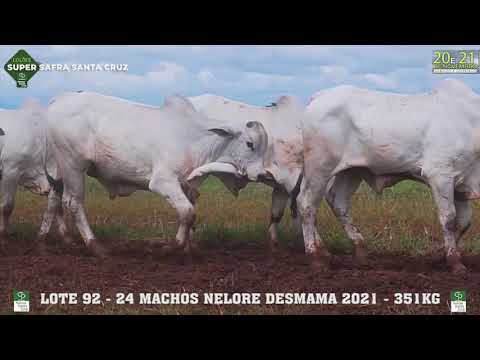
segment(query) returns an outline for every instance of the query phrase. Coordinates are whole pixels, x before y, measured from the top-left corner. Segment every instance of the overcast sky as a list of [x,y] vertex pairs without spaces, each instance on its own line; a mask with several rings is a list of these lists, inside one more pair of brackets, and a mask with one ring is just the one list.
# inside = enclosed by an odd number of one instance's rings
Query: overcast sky
[[[165,97],[172,94],[179,94],[190,96],[211,93],[256,105],[267,105],[283,94],[296,95],[306,103],[315,91],[342,84],[349,84],[373,89],[403,93],[429,92],[439,80],[448,77],[462,79],[480,94],[480,74],[466,75],[432,75],[432,53],[434,49],[471,49],[480,50],[480,45],[450,46],[240,46],[39,46],[0,46],[0,108],[15,108],[27,98],[36,98],[45,104],[55,95],[65,91],[89,90],[125,98],[153,105],[161,105]],[[3,66],[19,49],[24,49],[37,61],[43,63],[67,63],[71,64],[86,63],[125,63],[129,65],[128,73],[100,72],[39,72],[30,80],[28,89],[16,88],[14,80],[4,71]]]

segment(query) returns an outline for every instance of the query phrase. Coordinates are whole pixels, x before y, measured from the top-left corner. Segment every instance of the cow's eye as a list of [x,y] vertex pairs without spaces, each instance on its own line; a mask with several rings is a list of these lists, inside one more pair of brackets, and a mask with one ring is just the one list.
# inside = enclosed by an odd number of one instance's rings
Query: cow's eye
[[249,147],[253,152],[254,148],[254,144],[251,142],[247,141],[246,143],[247,147]]

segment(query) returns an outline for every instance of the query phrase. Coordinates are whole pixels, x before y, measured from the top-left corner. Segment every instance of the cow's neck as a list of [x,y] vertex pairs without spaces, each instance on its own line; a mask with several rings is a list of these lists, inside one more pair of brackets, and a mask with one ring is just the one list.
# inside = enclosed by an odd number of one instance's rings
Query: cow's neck
[[232,140],[229,138],[223,138],[214,134],[210,134],[203,138],[192,146],[192,158],[194,167],[198,167],[208,163],[214,162],[218,160],[221,156],[225,155],[225,152],[229,144]]

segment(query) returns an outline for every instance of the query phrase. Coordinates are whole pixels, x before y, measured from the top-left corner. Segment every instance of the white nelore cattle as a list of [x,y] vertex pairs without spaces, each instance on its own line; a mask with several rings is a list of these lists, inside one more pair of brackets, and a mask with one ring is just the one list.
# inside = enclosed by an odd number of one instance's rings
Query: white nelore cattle
[[[17,186],[21,185],[33,193],[42,195],[53,194],[44,170],[45,166],[49,167],[51,172],[55,172],[53,159],[49,157],[45,162],[46,150],[46,109],[33,99],[25,102],[21,108],[14,110],[4,110],[0,112],[1,143],[0,156],[0,241],[4,242],[7,237],[7,228],[10,216],[13,210]],[[49,196],[48,209],[44,216],[38,237],[38,244],[43,244],[43,239],[47,236],[52,220],[56,219],[61,236],[67,242],[71,241],[62,214],[51,207],[50,195]]]
[[209,118],[197,112],[188,100],[179,96],[173,96],[167,99],[163,107],[153,107],[95,93],[82,92],[64,94],[53,99],[48,107],[48,134],[59,171],[55,180],[63,182],[63,193],[62,202],[65,208],[71,212],[82,237],[90,251],[101,256],[104,252],[95,239],[87,220],[84,207],[84,173],[96,178],[108,189],[112,198],[116,196],[126,196],[137,190],[146,190],[161,194],[176,209],[180,224],[176,239],[179,246],[190,252],[190,232],[195,220],[194,203],[198,193],[198,187],[202,180],[211,173],[225,172],[241,177],[246,176],[252,181],[264,174],[263,157],[268,145],[267,135],[262,124],[251,120],[241,127]]
[[[263,124],[269,137],[268,146],[264,161],[265,170],[270,177],[258,179],[273,188],[272,197],[271,217],[269,227],[269,249],[273,252],[278,248],[278,226],[283,216],[285,207],[290,199],[293,216],[296,217],[296,199],[302,178],[303,158],[303,147],[302,130],[305,107],[297,98],[290,96],[282,96],[272,106],[264,107],[258,107],[210,94],[189,98],[196,108],[207,116],[222,119],[227,119],[238,124],[244,123],[246,119],[253,119]],[[363,245],[363,238],[353,224],[348,212],[350,204],[350,199],[342,195],[343,189],[342,180],[334,177],[330,181],[327,188],[328,192],[326,199],[335,216],[340,220],[349,238],[357,245],[355,253],[356,260],[360,263],[365,263],[367,254]],[[248,182],[228,174],[217,175],[236,197],[239,190]],[[367,173],[360,173],[361,177],[376,191],[378,187],[379,179],[374,178]]]
[[[433,92],[417,95],[404,95],[366,90],[348,86],[343,86],[323,91],[314,95],[306,110],[303,133],[304,149],[304,177],[297,200],[301,216],[306,252],[315,259],[314,263],[324,266],[329,255],[316,229],[316,212],[332,176],[338,184],[333,194],[349,199],[358,187],[362,177],[373,178],[379,192],[384,187],[406,178],[418,180],[428,185],[431,189],[437,208],[444,235],[447,263],[453,272],[465,272],[457,246],[458,242],[469,226],[471,218],[471,207],[468,200],[480,198],[480,97],[461,82],[454,80],[444,80]],[[344,213],[348,218],[348,209],[343,209]],[[353,226],[352,232],[359,231]]]
[[[212,118],[222,119],[238,126],[242,126],[246,121],[253,120],[262,123],[268,135],[268,147],[264,161],[265,170],[270,176],[258,179],[273,188],[272,199],[271,218],[269,228],[269,247],[272,252],[278,248],[278,224],[281,220],[286,206],[291,195],[296,196],[295,191],[303,167],[302,156],[302,142],[301,123],[304,107],[295,97],[287,96],[282,96],[272,106],[264,107],[258,107],[228,99],[220,96],[207,94],[189,98],[197,110]],[[219,174],[218,176],[234,195],[238,195],[238,191],[248,183],[237,177],[227,174]],[[296,205],[294,197],[292,203],[294,209]]]

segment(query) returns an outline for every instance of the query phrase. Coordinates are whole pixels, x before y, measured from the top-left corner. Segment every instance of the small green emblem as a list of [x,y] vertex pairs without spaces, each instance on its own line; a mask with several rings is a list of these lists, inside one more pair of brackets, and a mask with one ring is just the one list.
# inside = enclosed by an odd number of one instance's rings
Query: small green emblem
[[22,49],[17,52],[4,66],[5,71],[16,81],[17,88],[27,88],[28,82],[39,70],[39,65],[26,51]]

